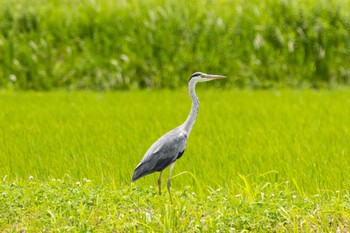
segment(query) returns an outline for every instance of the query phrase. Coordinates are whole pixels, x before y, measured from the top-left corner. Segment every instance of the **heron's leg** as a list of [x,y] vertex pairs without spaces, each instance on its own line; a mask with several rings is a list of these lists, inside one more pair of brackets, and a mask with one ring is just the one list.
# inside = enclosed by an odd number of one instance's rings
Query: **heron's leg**
[[172,197],[170,188],[171,186],[170,181],[173,168],[175,164],[175,162],[171,164],[170,165],[169,170],[169,174],[167,182],[167,186],[170,198],[171,204],[172,202]]
[[160,171],[160,174],[158,179],[158,183],[159,195],[161,195],[161,180],[162,172],[164,171]]

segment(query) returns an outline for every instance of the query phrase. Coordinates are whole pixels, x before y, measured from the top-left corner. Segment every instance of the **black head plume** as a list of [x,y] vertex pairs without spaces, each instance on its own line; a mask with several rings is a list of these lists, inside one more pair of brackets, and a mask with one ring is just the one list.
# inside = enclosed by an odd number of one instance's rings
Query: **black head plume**
[[202,73],[200,72],[196,72],[192,74],[189,80],[189,81],[194,77],[196,77],[202,75]]

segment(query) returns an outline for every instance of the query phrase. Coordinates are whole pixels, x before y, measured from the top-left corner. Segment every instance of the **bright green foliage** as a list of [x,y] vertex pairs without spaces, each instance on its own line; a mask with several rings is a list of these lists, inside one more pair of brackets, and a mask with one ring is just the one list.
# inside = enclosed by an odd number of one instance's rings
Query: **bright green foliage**
[[42,181],[32,178],[19,182],[10,182],[4,179],[0,186],[0,230],[12,232],[144,232],[237,232],[245,231],[254,232],[346,232],[350,226],[350,199],[349,192],[331,192],[314,195],[301,195],[291,190],[288,184],[273,184],[267,183],[262,186],[253,187],[256,191],[250,200],[250,195],[244,192],[240,193],[229,188],[216,189],[204,188],[205,192],[200,196],[189,187],[183,187],[180,191],[174,190],[173,195],[174,203],[170,204],[168,194],[159,196],[155,187],[136,187],[124,186],[120,187],[100,186],[87,179],[76,181],[67,176],[63,179],[53,179],[49,181]]
[[190,101],[185,89],[178,92],[174,91],[98,93],[72,92],[33,93],[29,92],[0,93],[0,164],[0,176],[2,180],[0,191],[0,230],[37,232],[42,231],[97,231],[106,232],[136,231],[213,232],[217,230],[234,232],[244,230],[255,232],[291,231],[342,232],[350,227],[350,204],[349,193],[350,161],[349,156],[350,94],[348,90],[324,91],[205,91],[198,87],[201,106],[197,121],[190,136],[185,154],[176,164],[173,173],[172,186],[175,204],[171,205],[163,183],[163,195],[159,197],[157,193],[157,183],[158,173],[147,176],[130,185],[133,170],[151,144],[161,135],[184,121],[189,111]]
[[[267,180],[277,182],[295,180],[301,191],[315,192],[320,189],[337,189],[350,188],[347,178],[350,174],[349,144],[350,110],[350,95],[348,91],[304,91],[300,92],[286,91],[267,92],[233,91],[214,91],[200,92],[204,88],[199,86],[198,93],[201,104],[197,121],[189,138],[186,152],[174,169],[175,174],[185,171],[189,172],[174,179],[174,187],[183,187],[182,183],[198,186],[205,184],[214,188],[234,184],[242,179],[236,174],[243,174],[249,177],[249,182],[263,182]],[[133,170],[151,144],[163,134],[184,122],[190,110],[190,101],[186,89],[179,92],[165,91],[153,92],[87,93],[2,93],[0,100],[0,122],[2,122],[0,130],[0,174],[8,175],[10,179],[27,177],[31,175],[43,179],[49,177],[62,177],[67,173],[76,179],[88,178],[100,182],[111,182],[117,185],[129,184]],[[147,176],[140,183],[155,184],[155,176]]]
[[259,88],[267,88],[278,86],[305,87],[335,86],[341,84],[349,84],[350,70],[350,48],[349,37],[350,29],[349,4],[346,0],[332,1],[291,1],[287,0],[245,1],[223,0],[219,1],[199,0],[194,1],[162,0],[143,1],[139,0],[125,1],[100,0],[92,1],[77,1],[7,0],[0,3],[0,87],[5,88],[45,90],[57,88],[106,90],[116,89],[176,87],[183,86],[191,73],[199,71],[229,75],[233,73],[235,78],[228,81],[225,86],[235,86]]

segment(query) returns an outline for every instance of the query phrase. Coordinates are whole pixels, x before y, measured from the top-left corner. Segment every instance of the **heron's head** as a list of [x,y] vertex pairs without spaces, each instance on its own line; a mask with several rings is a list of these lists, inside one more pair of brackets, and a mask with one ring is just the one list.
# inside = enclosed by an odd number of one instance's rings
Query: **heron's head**
[[225,76],[219,75],[207,74],[200,72],[196,72],[191,76],[189,81],[193,80],[197,82],[205,82],[217,79],[227,78]]

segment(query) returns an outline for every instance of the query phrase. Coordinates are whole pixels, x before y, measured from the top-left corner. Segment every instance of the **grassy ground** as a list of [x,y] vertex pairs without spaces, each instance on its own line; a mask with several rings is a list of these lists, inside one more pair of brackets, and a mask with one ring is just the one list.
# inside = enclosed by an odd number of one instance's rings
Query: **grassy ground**
[[291,190],[291,185],[284,183],[274,184],[268,183],[254,190],[242,188],[240,192],[227,188],[215,189],[205,188],[203,193],[196,192],[190,187],[184,186],[180,189],[173,190],[174,203],[170,204],[168,194],[159,197],[155,187],[138,185],[134,187],[122,186],[118,187],[102,186],[88,180],[73,180],[67,176],[65,179],[54,179],[50,181],[40,181],[35,178],[17,182],[3,181],[1,185],[0,218],[0,230],[6,232],[63,232],[180,232],[314,232],[348,232],[350,225],[350,197],[348,191],[330,191],[314,195],[301,194]]
[[151,143],[164,133],[185,120],[190,108],[190,102],[185,89],[177,91],[147,91],[108,93],[68,92],[38,93],[2,92],[0,100],[0,123],[0,175],[2,179],[0,206],[0,230],[9,231],[51,231],[55,230],[92,231],[145,231],[149,230],[158,231],[212,231],[216,230],[237,231],[245,230],[256,231],[346,231],[349,227],[349,215],[350,203],[348,191],[350,187],[349,155],[350,95],[348,90],[320,91],[235,91],[209,90],[199,87],[198,93],[201,103],[200,112],[189,141],[186,153],[176,164],[172,184],[174,195],[174,205],[170,204],[168,194],[157,197],[156,174],[145,177],[131,186],[130,181],[133,170]]

